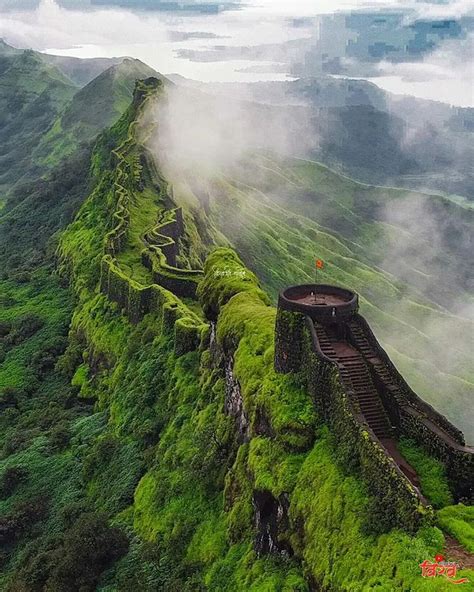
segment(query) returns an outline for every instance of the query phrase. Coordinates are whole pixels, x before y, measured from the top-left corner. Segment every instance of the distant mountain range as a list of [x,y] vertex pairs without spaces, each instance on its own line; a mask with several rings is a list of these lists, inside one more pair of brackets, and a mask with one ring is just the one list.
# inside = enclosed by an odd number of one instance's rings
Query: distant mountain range
[[[308,111],[307,118],[311,119],[311,129],[306,131],[307,140],[313,145],[311,157],[364,182],[439,192],[460,197],[468,202],[474,199],[474,173],[472,169],[474,158],[474,109],[453,107],[441,103],[387,93],[368,81],[323,76],[302,78],[293,82],[229,83],[203,83],[190,81],[179,76],[170,76],[177,84],[191,86],[213,94],[228,94],[235,98],[275,107],[289,114],[284,116],[290,126],[295,104]],[[0,134],[5,134],[6,141],[0,155],[0,193],[19,178],[31,170],[33,175],[40,171],[36,166],[39,160],[55,160],[53,142],[61,125],[66,126],[69,143],[91,139],[98,130],[100,123],[110,124],[128,99],[134,79],[151,75],[154,71],[137,60],[125,62],[125,58],[82,59],[47,55],[15,49],[0,41],[0,100],[8,102],[8,96],[17,96],[20,91],[15,86],[22,83],[20,72],[32,73],[33,79],[27,99],[23,90],[22,106],[17,100],[6,121],[0,121]],[[107,113],[101,113],[100,100],[91,114],[82,121],[77,112],[89,107],[87,96],[92,87],[78,95],[58,121],[54,121],[77,91],[107,69],[120,64],[119,70],[96,81],[97,91],[116,96],[115,107],[103,107]],[[33,124],[30,116],[23,118],[24,109],[34,110],[39,101],[47,104]],[[20,151],[33,152],[33,162],[25,165]],[[295,136],[300,133],[298,122],[294,122]],[[8,142],[8,137],[17,137],[11,147]],[[82,123],[72,125],[75,118]]]
[[45,55],[31,50],[17,50],[0,40],[0,203],[5,202],[7,195],[16,183],[36,178],[71,154],[82,144],[90,142],[103,128],[111,124],[118,118],[129,103],[136,80],[158,74],[154,70],[138,60],[125,58],[80,60],[72,58]]
[[193,82],[172,75],[174,82],[203,90],[259,103],[275,105],[291,114],[295,105],[306,109],[311,120],[311,130],[307,130],[306,136],[313,135],[312,157],[364,182],[405,187],[424,191],[435,191],[461,196],[468,201],[474,200],[474,109],[454,107],[442,103],[388,93],[367,81],[324,76],[303,78],[289,82],[232,83],[209,83]]

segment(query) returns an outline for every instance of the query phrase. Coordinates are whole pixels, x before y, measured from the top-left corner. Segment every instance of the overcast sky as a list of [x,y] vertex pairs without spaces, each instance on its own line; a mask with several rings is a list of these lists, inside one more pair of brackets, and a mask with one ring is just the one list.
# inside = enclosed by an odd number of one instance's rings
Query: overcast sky
[[[457,0],[442,2],[417,2],[413,0],[299,0],[249,0],[243,10],[222,12],[217,15],[198,14],[186,16],[171,13],[131,11],[119,8],[102,8],[91,11],[60,7],[54,0],[42,0],[37,9],[0,11],[0,36],[15,46],[32,48],[53,53],[83,57],[129,55],[141,59],[164,74],[177,73],[193,79],[226,81],[281,80],[287,77],[286,65],[273,61],[250,61],[245,57],[222,61],[196,61],[189,58],[189,50],[200,51],[218,46],[256,46],[266,44],[280,44],[290,40],[307,39],[315,35],[315,21],[305,21],[296,28],[292,19],[333,13],[337,11],[384,10],[402,10],[406,16],[407,21],[422,18],[430,19],[459,17],[474,13],[470,0]],[[397,64],[384,61],[379,63],[372,81],[391,91],[440,100],[463,106],[473,106],[473,36],[466,39],[448,40],[422,61]]]

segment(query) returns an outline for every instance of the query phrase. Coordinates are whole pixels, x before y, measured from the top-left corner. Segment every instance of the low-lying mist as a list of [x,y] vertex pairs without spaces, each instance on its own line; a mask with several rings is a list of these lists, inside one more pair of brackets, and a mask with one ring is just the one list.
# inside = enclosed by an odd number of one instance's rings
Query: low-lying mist
[[178,180],[192,172],[201,176],[211,176],[237,167],[242,160],[257,151],[271,151],[277,154],[305,156],[309,154],[315,140],[309,131],[311,126],[309,110],[302,105],[290,108],[242,100],[237,97],[221,96],[176,86],[168,89],[165,98],[158,101],[150,115],[157,124],[156,132],[148,142],[157,156],[163,171],[170,180]]
[[[374,303],[385,313],[393,317],[395,330],[390,330],[390,322],[379,328],[379,335],[392,352],[411,359],[421,379],[412,384],[425,398],[453,419],[457,418],[472,442],[474,435],[468,427],[473,424],[469,409],[464,409],[474,382],[473,369],[468,360],[473,347],[474,301],[469,295],[473,285],[468,256],[472,249],[472,212],[440,197],[406,191],[400,198],[394,198],[393,192],[380,190],[371,211],[357,211],[361,223],[377,225],[378,233],[368,248],[370,252],[364,262],[383,270],[400,285],[400,300],[385,311],[383,301]],[[212,95],[193,88],[172,86],[146,115],[156,123],[155,130],[148,143],[164,175],[175,185],[207,182],[219,176],[263,190],[268,198],[288,211],[288,225],[293,214],[298,211],[301,188],[297,180],[287,177],[283,166],[248,166],[249,160],[264,152],[277,162],[284,163],[286,157],[309,158],[319,141],[314,132],[314,113],[305,105],[282,106],[271,104],[273,97],[266,103],[239,99],[238,95]],[[314,185],[315,199],[310,205],[312,220],[327,225],[329,201]],[[407,342],[407,335],[400,331],[400,321],[416,329],[421,334],[416,346]],[[333,215],[330,230],[344,239],[353,240],[345,234],[344,221]],[[235,209],[231,214],[249,224],[248,212]],[[428,368],[436,368],[441,382],[437,385]],[[452,386],[450,392],[443,392],[443,378]],[[291,277],[295,284],[303,278]],[[362,194],[367,186],[359,186]],[[362,255],[353,254],[355,260]]]

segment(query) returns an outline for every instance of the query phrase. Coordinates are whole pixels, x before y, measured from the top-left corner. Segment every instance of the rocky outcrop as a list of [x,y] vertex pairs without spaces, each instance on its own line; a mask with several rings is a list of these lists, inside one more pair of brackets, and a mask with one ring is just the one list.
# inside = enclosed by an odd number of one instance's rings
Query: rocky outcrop
[[249,437],[249,421],[244,409],[243,400],[240,386],[233,373],[233,366],[234,362],[232,356],[228,356],[225,362],[225,380],[226,384],[225,399],[225,410],[228,415],[232,416],[235,420],[239,443],[248,441]]
[[287,495],[283,494],[276,498],[268,491],[256,490],[253,494],[254,521],[257,532],[255,543],[255,551],[259,556],[269,554],[279,555],[285,557],[293,556],[293,552],[288,542],[283,539],[282,534],[288,529],[288,518],[289,500]]

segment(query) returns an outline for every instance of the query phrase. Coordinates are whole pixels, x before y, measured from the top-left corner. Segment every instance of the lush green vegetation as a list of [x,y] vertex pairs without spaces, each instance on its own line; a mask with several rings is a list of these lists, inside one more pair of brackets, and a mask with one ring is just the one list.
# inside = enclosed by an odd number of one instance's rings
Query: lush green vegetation
[[399,449],[402,454],[415,469],[420,479],[422,489],[429,502],[436,508],[440,508],[452,504],[452,498],[446,478],[445,469],[442,463],[430,457],[412,441],[407,439],[402,438],[399,444]]
[[78,90],[35,149],[34,156],[41,164],[50,166],[56,164],[67,155],[73,152],[81,142],[87,142],[105,128],[116,122],[129,105],[136,79],[146,78],[155,74],[154,70],[137,60],[126,59],[116,66],[110,67],[84,87]]
[[440,525],[444,530],[457,539],[470,553],[474,553],[474,508],[471,506],[464,506],[462,503],[457,505],[445,507],[438,512],[438,520]]
[[[72,79],[77,79],[67,66],[67,59],[60,60],[29,50],[17,50],[3,43],[0,46],[0,131],[2,135],[2,147],[0,153],[0,205],[12,210],[22,199],[30,199],[29,194],[31,190],[38,194],[38,179],[68,158],[85,149],[105,127],[112,125],[128,107],[136,80],[156,74],[153,70],[138,60],[125,59],[109,68],[106,62],[100,66],[104,71],[81,89]],[[61,174],[70,178],[75,175],[76,162],[73,157],[64,167]],[[28,213],[25,208],[21,213],[21,217]],[[100,65],[90,64],[92,69]]]
[[4,203],[7,191],[20,179],[36,178],[41,174],[41,170],[31,158],[32,151],[53,122],[60,111],[72,97],[77,89],[70,81],[55,68],[44,62],[39,55],[31,51],[19,52],[5,52],[0,48],[0,128],[2,135],[2,148],[0,156],[0,202]]
[[[197,300],[183,299],[156,285],[156,305],[134,323],[99,288],[106,237],[115,226],[120,187],[130,189],[128,232],[117,259],[123,279],[140,290],[151,278],[140,269],[141,235],[160,209],[168,208],[154,174],[140,158],[141,148],[130,131],[138,112],[135,103],[93,148],[87,179],[71,183],[71,193],[61,192],[59,176],[44,182],[54,196],[54,211],[62,211],[71,194],[79,205],[82,190],[89,193],[72,223],[63,231],[67,216],[55,225],[45,225],[39,267],[28,262],[32,241],[16,260],[6,241],[2,253],[9,266],[1,285],[0,344],[1,419],[0,492],[1,588],[9,592],[123,592],[136,591],[197,592],[309,592],[311,581],[331,590],[444,591],[445,581],[421,579],[419,563],[443,551],[444,537],[439,526],[427,525],[414,536],[395,530],[376,536],[371,527],[371,498],[357,473],[349,473],[299,376],[276,374],[273,368],[275,310],[265,290],[233,249],[216,246],[235,239],[230,218],[223,224],[224,206],[214,213],[214,226],[185,206],[186,233],[180,242],[181,265],[189,270],[206,259]],[[291,235],[280,210],[262,200],[242,207],[249,224],[238,224],[244,255],[253,244],[257,269],[289,249]],[[295,216],[292,226],[314,232],[308,240],[334,259],[333,279],[353,279],[358,288],[376,279],[375,289],[396,299],[398,289],[386,276],[355,260],[344,243],[308,220]],[[405,444],[407,456],[428,468],[420,473],[424,494],[440,507],[438,523],[470,549],[470,509],[452,505],[442,471],[410,443]],[[257,493],[284,507],[277,534],[278,554],[258,553]],[[304,247],[264,274],[265,284],[275,286],[302,271]],[[225,382],[230,358],[239,407],[232,408]],[[130,142],[118,180],[115,150]],[[31,218],[44,219],[38,201],[31,201]],[[223,180],[222,185],[236,201],[244,196]],[[53,273],[53,252],[58,253],[60,274]],[[189,332],[200,337],[189,348]],[[203,315],[216,323],[214,331]]]
[[[255,158],[243,164],[245,178],[237,179],[235,171],[228,177],[222,175],[211,183],[202,179],[210,195],[209,224],[223,233],[251,270],[256,273],[274,300],[279,290],[287,285],[314,281],[314,260],[316,256],[325,260],[325,267],[319,274],[318,281],[351,287],[360,293],[362,311],[390,356],[414,390],[463,430],[468,441],[474,441],[473,423],[469,394],[474,387],[474,378],[470,352],[474,325],[469,313],[472,308],[472,298],[467,289],[470,259],[468,233],[473,223],[472,214],[439,197],[422,207],[431,197],[406,191],[361,185],[316,163],[301,161],[282,162],[266,157]],[[190,204],[189,194],[196,182],[193,176],[175,190],[175,197],[180,204]],[[424,219],[428,221],[418,234],[416,225],[410,225],[401,212],[414,207],[413,220]],[[387,209],[401,216],[389,225],[382,220]],[[432,240],[437,240],[442,251],[434,257],[430,255]],[[197,216],[201,207],[196,196],[193,210]],[[397,256],[401,244],[407,246],[403,258]],[[451,308],[455,303],[462,304],[461,309]],[[248,185],[248,178],[254,180],[253,186]]]
[[[45,164],[31,158],[31,151],[43,138],[45,130],[76,89],[57,69],[46,64],[38,53],[2,50],[0,73],[2,80],[2,132],[6,142],[2,150],[2,164],[7,172],[2,178],[4,194],[9,190],[7,206],[0,220],[0,387],[1,422],[0,503],[2,549],[0,587],[18,590],[52,590],[95,589],[98,577],[109,564],[126,551],[128,543],[123,534],[109,525],[98,501],[96,509],[87,499],[87,482],[93,500],[95,487],[106,485],[107,471],[95,475],[92,467],[102,449],[98,438],[107,422],[105,413],[91,414],[90,404],[77,396],[82,389],[71,379],[83,349],[79,344],[68,348],[68,331],[74,306],[73,296],[55,272],[54,257],[59,234],[75,215],[79,206],[97,179],[89,174],[91,163],[89,146],[79,147],[79,140],[90,139],[128,106],[134,84],[135,68],[116,69],[109,85],[95,85],[96,99],[113,104],[113,109],[97,114],[94,127],[74,140],[59,134],[49,147],[56,156]],[[123,504],[132,495],[142,467],[136,447],[131,443],[114,450],[117,466],[132,467],[129,482],[122,473],[123,487],[117,499],[109,498],[103,509],[110,512],[107,505]],[[69,154],[69,158],[42,179],[20,183],[11,191],[14,182],[39,175]],[[76,108],[76,123],[80,126],[81,117]],[[23,153],[28,155],[28,163],[23,163]],[[91,111],[84,103],[85,114]]]

